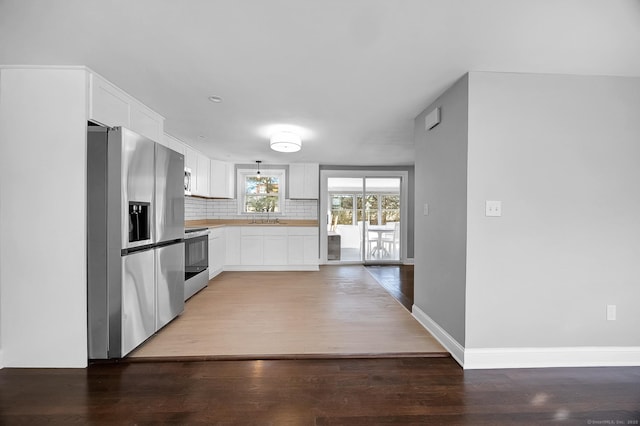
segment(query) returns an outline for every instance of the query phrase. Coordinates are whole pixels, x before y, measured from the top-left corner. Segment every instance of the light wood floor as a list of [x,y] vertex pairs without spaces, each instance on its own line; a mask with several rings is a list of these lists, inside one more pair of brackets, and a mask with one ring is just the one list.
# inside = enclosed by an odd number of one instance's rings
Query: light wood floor
[[137,360],[155,358],[198,358],[202,359],[235,358],[277,358],[385,356],[449,356],[445,349],[392,297],[376,282],[363,266],[322,266],[319,272],[226,272],[211,280],[208,287],[186,302],[185,312],[129,356]]

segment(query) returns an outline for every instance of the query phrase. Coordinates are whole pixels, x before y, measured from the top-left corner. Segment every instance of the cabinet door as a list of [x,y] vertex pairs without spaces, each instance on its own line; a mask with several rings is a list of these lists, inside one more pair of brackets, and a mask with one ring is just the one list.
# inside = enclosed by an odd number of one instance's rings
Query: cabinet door
[[[164,141],[163,145],[171,149],[184,155],[185,155],[185,150],[186,152],[185,146],[181,141],[174,137],[166,133],[164,133]],[[185,162],[185,167],[187,167],[186,163],[186,159]]]
[[291,227],[289,230],[289,247],[288,251],[289,255],[288,259],[290,264],[295,265],[317,265],[319,262],[318,255],[319,251],[318,246],[318,229],[310,227]]
[[238,227],[226,227],[225,256],[225,265],[240,265],[241,261],[240,228]]
[[310,163],[308,164],[289,164],[289,199],[318,199],[319,165],[314,163]]
[[187,167],[191,169],[194,174],[197,167],[197,154],[195,150],[188,146],[185,146],[185,167]]
[[124,92],[94,73],[91,73],[89,79],[90,83],[89,116],[90,119],[104,125],[112,127],[117,126],[122,126],[130,128],[130,111],[129,96]]
[[289,199],[296,199],[303,198],[304,190],[304,171],[305,169],[304,164],[289,164],[289,176],[288,180],[289,184]]
[[185,145],[177,139],[173,138],[174,139],[169,140],[169,144],[168,147],[173,150],[182,154],[185,155],[186,149],[185,150]]
[[263,265],[286,265],[288,256],[287,247],[287,236],[269,235],[265,235],[263,243],[264,244]]
[[235,172],[233,164],[217,160],[211,160],[210,165],[210,196],[217,198],[235,198],[233,184],[234,180],[233,175]]
[[208,263],[209,275],[209,279],[213,278],[216,274],[213,264],[215,259],[215,255],[214,251],[215,245],[215,241],[216,239],[210,235],[209,234],[208,245]]
[[225,260],[225,239],[224,232],[220,232],[222,234],[214,239],[214,254],[213,265],[217,274],[221,272],[224,268]]
[[305,164],[304,185],[304,189],[303,194],[305,199],[319,199],[319,164],[313,163],[311,164]]
[[130,125],[132,130],[157,142],[162,141],[163,135],[164,119],[159,115],[139,102],[132,100],[130,104]]
[[304,264],[305,259],[304,248],[304,242],[305,236],[301,235],[289,235],[288,254],[288,263],[291,265],[300,265]]
[[226,254],[225,239],[225,233],[223,227],[219,229],[211,229],[209,237],[209,279],[210,279],[221,273],[224,267]]
[[196,194],[205,197],[209,197],[210,169],[210,160],[205,156],[203,154],[197,153],[197,169],[195,173],[196,175]]
[[303,237],[303,242],[304,264],[319,264],[319,250],[318,246],[319,242],[317,235],[312,236],[308,235]]
[[164,118],[111,83],[94,73],[90,73],[89,82],[90,86],[89,115],[90,119],[107,126],[123,126],[157,142],[161,142],[163,138]]
[[249,235],[241,237],[241,265],[263,265],[263,236],[254,236]]

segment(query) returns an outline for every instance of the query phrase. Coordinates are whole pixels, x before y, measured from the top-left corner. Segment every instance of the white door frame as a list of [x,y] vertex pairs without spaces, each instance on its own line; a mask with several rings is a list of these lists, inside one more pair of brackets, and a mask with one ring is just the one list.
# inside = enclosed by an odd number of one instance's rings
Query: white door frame
[[[320,234],[320,264],[332,264],[340,262],[329,262],[327,249],[328,243],[328,233],[327,229],[328,221],[328,177],[334,177],[374,178],[395,177],[401,179],[400,198],[401,196],[401,244],[399,260],[400,263],[406,264],[408,221],[407,205],[408,199],[408,171],[368,170],[320,170],[320,207],[319,214]],[[354,262],[357,263],[365,263],[363,262]]]

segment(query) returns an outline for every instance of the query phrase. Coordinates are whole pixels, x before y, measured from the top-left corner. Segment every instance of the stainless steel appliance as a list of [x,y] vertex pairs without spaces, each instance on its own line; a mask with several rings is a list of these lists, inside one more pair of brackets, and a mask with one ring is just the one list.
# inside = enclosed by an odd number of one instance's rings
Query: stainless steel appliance
[[206,228],[189,228],[185,230],[184,240],[185,244],[185,278],[184,299],[185,301],[199,291],[208,285],[208,240],[209,230]]
[[192,186],[192,172],[190,168],[185,168],[184,171],[184,194],[186,195],[190,195],[192,194],[191,190]]
[[122,358],[184,310],[184,190],[183,186],[184,156],[124,128],[109,128],[90,126],[88,132],[87,159],[88,295],[89,359]]

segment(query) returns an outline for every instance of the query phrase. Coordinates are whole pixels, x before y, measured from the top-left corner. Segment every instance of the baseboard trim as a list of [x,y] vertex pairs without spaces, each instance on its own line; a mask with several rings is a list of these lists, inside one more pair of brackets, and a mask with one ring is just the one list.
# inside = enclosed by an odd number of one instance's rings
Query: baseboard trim
[[413,265],[415,264],[414,261],[416,259],[412,258],[406,258],[403,260],[403,264],[406,265]]
[[4,368],[3,353],[1,349],[0,350],[0,369],[3,369]]
[[467,348],[464,352],[464,369],[471,369],[532,368],[573,367],[633,366],[640,366],[640,347],[552,347],[548,348],[483,348],[475,349]]
[[415,305],[412,305],[412,316],[436,338],[451,354],[454,359],[465,369],[499,369],[532,368],[583,367],[635,366],[640,366],[640,347],[581,347],[515,348],[465,348],[454,339],[421,309]]
[[412,315],[429,333],[433,335],[436,339],[441,344],[450,352],[452,356],[460,365],[464,367],[465,355],[464,347],[462,346],[451,336],[422,310],[414,304],[412,307]]
[[316,264],[308,265],[225,265],[223,271],[244,271],[248,272],[259,271],[319,271],[319,266],[320,265]]

